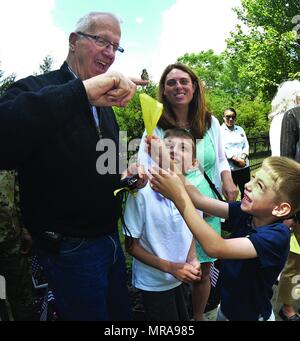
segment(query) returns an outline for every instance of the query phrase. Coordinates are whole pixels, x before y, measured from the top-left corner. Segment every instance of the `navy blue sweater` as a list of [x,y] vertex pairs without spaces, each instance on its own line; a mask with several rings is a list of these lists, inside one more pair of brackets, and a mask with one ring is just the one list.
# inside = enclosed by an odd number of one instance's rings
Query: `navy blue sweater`
[[[25,226],[34,234],[40,231],[51,231],[60,232],[67,236],[75,236],[89,237],[105,235],[116,231],[121,208],[120,201],[113,196],[113,192],[119,185],[118,164],[115,174],[98,175],[96,168],[96,162],[102,152],[96,152],[96,145],[99,138],[85,90],[82,81],[73,77],[65,62],[61,69],[36,77],[31,76],[15,83],[0,100],[0,169],[18,169],[20,185],[20,195],[22,216]],[[119,130],[112,108],[98,108],[100,116],[102,136],[113,140],[116,146],[116,162],[118,162],[118,152]]]

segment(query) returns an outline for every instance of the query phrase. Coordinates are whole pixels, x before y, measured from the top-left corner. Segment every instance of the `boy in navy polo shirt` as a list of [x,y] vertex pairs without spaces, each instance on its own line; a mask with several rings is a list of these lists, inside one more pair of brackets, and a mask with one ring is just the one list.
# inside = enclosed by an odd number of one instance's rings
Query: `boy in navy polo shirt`
[[[242,201],[229,203],[223,202],[203,196],[191,185],[184,183],[184,179],[180,174],[176,175],[173,171],[160,170],[159,175],[156,168],[152,170],[153,177],[151,183],[154,190],[158,191],[175,203],[195,237],[201,244],[208,255],[222,259],[221,276],[221,304],[218,315],[218,320],[246,320],[250,321],[263,320],[274,320],[271,303],[272,287],[284,266],[289,252],[290,232],[289,228],[281,221],[294,213],[300,208],[300,165],[293,160],[283,157],[270,157],[264,160],[262,167],[245,186],[245,192]],[[213,215],[228,219],[231,232],[231,239],[224,239],[212,230],[196,212],[195,207]]]

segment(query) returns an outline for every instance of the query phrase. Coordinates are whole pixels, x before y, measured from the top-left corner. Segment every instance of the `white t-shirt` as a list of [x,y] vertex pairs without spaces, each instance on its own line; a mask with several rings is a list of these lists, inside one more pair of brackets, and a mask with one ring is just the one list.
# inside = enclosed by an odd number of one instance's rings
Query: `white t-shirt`
[[[144,249],[150,253],[155,255],[162,259],[174,262],[185,263],[192,240],[192,234],[186,225],[180,213],[177,209],[173,202],[152,190],[148,183],[143,189],[139,190],[136,197],[129,194],[126,204],[124,216],[125,222],[133,238],[137,238]],[[132,272],[132,284],[137,288],[147,291],[163,291],[172,289],[182,283],[169,273],[163,272],[155,268],[145,264],[134,258],[133,257]],[[124,229],[123,230],[124,235],[129,235]]]

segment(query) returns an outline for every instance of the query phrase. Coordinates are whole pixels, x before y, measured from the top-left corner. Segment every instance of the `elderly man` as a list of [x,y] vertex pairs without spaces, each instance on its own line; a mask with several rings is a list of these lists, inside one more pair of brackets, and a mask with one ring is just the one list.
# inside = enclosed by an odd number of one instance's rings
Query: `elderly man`
[[[96,171],[96,162],[107,150],[96,151],[96,146],[99,140],[109,140],[114,142],[116,152],[113,156],[117,162],[119,140],[117,123],[111,105],[124,106],[133,96],[136,90],[136,85],[145,85],[147,81],[126,79],[122,74],[115,72],[111,73],[107,72],[114,61],[117,52],[124,52],[119,43],[121,34],[119,20],[110,13],[95,12],[90,13],[79,20],[75,29],[69,36],[69,51],[66,61],[60,69],[41,76],[25,78],[15,83],[0,100],[0,169],[18,169],[20,188],[22,219],[33,237],[41,263],[44,268],[48,281],[55,293],[58,312],[63,320],[130,320],[130,308],[126,283],[126,271],[123,252],[120,245],[117,228],[118,219],[121,211],[121,201],[112,194],[119,187],[120,179],[118,164],[113,170],[101,175]],[[145,179],[140,175],[139,182],[143,183]]]

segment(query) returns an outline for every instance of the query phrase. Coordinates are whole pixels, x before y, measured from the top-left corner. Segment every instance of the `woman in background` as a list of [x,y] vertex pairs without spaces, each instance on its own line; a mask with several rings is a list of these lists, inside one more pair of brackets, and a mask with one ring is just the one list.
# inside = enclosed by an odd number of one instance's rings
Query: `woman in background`
[[250,174],[249,151],[249,144],[247,139],[246,134],[243,128],[235,123],[237,118],[237,114],[234,108],[228,108],[224,110],[223,116],[224,122],[221,127],[222,136],[224,144],[225,149],[225,153],[231,169],[231,174],[234,182],[239,188],[241,195],[241,200],[244,195],[244,185],[250,181]]

